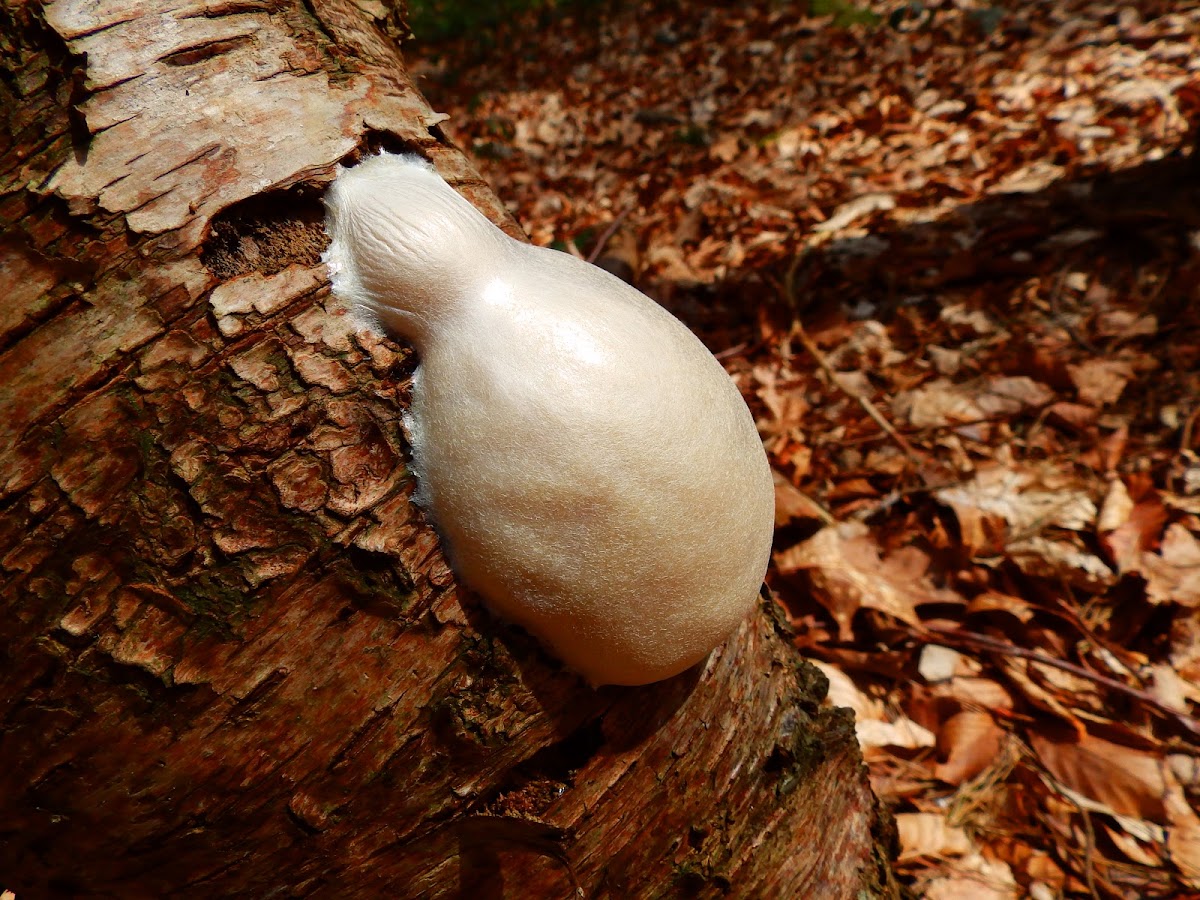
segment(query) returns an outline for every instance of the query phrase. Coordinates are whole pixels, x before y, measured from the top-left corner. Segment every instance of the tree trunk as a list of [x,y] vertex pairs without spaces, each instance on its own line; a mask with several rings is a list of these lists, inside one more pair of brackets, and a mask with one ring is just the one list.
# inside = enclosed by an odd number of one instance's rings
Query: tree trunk
[[474,203],[515,234],[516,227],[467,161],[438,134],[437,118],[405,76],[390,20],[372,21],[369,0],[1,0],[0,271],[0,604],[0,883],[23,899],[50,896],[452,896],[649,896],[842,897],[891,896],[888,826],[870,792],[848,712],[819,707],[825,680],[795,656],[768,603],[698,669],[653,687],[590,689],[544,654],[528,636],[493,620],[453,581],[432,531],[413,508],[400,415],[414,360],[408,348],[352,331],[331,297],[318,256],[324,244],[320,194],[339,160],[367,147],[418,148]]

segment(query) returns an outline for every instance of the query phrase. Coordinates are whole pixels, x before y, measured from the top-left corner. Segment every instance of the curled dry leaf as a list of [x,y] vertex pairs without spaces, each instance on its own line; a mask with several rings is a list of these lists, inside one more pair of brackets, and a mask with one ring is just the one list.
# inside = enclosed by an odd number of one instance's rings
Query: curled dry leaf
[[983,412],[975,400],[975,392],[952,382],[948,379],[939,379],[912,391],[898,394],[893,403],[893,412],[899,417],[906,419],[913,427],[920,428],[934,427],[969,422],[983,417]]
[[998,330],[996,324],[984,310],[968,306],[962,303],[944,305],[939,314],[939,319],[947,324],[967,329],[973,334],[984,335],[992,333]]
[[1012,616],[1022,623],[1027,623],[1033,618],[1036,612],[1036,608],[1023,598],[997,591],[988,590],[973,598],[968,605],[968,612],[973,614],[987,612],[1003,612]]
[[1043,190],[1062,177],[1065,170],[1060,166],[1044,161],[1039,161],[1031,165],[1018,170],[1005,177],[990,190],[994,193],[1035,193]]
[[1153,314],[1142,314],[1128,309],[1112,309],[1098,315],[1095,324],[1095,334],[1104,337],[1119,337],[1126,340],[1132,337],[1154,335],[1159,329],[1158,317]]
[[980,406],[986,415],[993,416],[1016,414],[1022,410],[1046,405],[1054,399],[1054,393],[1045,385],[1026,376],[1002,376],[988,379],[978,392]]
[[761,386],[755,391],[770,415],[759,423],[759,430],[768,438],[789,436],[797,433],[809,408],[802,392],[796,390],[797,380],[789,371],[781,372],[764,366],[753,369],[754,380]]
[[1066,581],[1088,590],[1102,588],[1111,582],[1113,573],[1101,559],[1068,542],[1041,537],[1041,532],[1054,527],[1081,532],[1090,528],[1097,518],[1097,507],[1087,492],[1054,483],[1063,477],[1049,472],[1040,477],[1038,473],[997,465],[980,470],[972,481],[937,491],[935,499],[951,508],[959,522],[965,545],[976,548],[985,546],[988,536],[995,533],[995,522],[1000,519],[1008,526],[1009,542],[1003,551],[1027,573]]
[[1200,703],[1200,687],[1182,678],[1174,667],[1163,664],[1155,664],[1150,667],[1153,677],[1149,692],[1164,706],[1182,713],[1188,712],[1188,701]]
[[1045,412],[1045,417],[1048,422],[1069,432],[1086,433],[1093,427],[1098,417],[1097,409],[1083,404],[1060,401],[1050,405]]
[[995,762],[1000,754],[1004,733],[989,713],[976,710],[963,710],[953,715],[943,723],[938,733],[938,747],[945,760],[934,767],[934,776],[947,784],[957,785],[974,778]]

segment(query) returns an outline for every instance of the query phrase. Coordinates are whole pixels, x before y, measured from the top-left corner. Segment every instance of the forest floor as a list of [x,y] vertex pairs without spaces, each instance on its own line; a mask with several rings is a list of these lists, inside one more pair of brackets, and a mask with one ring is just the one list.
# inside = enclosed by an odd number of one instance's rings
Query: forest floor
[[875,23],[804,17],[791,2],[732,5],[619,4],[604,13],[518,18],[487,37],[408,49],[421,87],[534,240],[594,259],[641,287],[695,328],[732,373],[755,413],[777,477],[777,540],[768,582],[792,625],[795,645],[830,676],[830,703],[853,707],[875,790],[896,816],[902,843],[898,868],[916,893],[929,898],[1200,897],[1200,165],[1200,4],[1153,0],[1124,4],[1088,0],[996,5],[970,0],[872,3]]

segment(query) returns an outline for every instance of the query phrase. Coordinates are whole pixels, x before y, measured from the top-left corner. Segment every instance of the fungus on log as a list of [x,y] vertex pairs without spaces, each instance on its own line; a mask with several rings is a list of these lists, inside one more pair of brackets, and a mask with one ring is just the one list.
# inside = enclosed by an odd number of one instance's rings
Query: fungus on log
[[357,330],[328,291],[321,196],[340,160],[384,148],[417,150],[472,204],[513,236],[519,232],[408,80],[389,28],[349,0],[0,0],[4,150],[0,159],[0,267],[7,290],[0,312],[0,597],[5,625],[0,660],[0,879],[22,899],[54,895],[451,896],[461,892],[565,897],[575,884],[588,896],[875,896],[889,894],[888,828],[866,781],[848,713],[821,707],[825,681],[796,656],[764,603],[701,666],[650,687],[590,689],[518,629],[495,622],[452,578],[434,533],[414,509],[401,417],[415,360],[407,347]]

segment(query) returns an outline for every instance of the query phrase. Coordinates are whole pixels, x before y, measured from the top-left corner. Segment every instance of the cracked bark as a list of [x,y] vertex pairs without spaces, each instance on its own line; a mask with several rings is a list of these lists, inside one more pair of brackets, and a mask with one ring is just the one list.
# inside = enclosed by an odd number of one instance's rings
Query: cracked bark
[[700,668],[655,687],[591,690],[546,657],[526,635],[492,621],[453,581],[433,533],[414,511],[399,414],[414,361],[408,348],[350,331],[317,260],[324,242],[319,196],[339,159],[372,146],[417,147],[474,203],[514,234],[518,229],[463,156],[439,137],[436,116],[408,81],[393,41],[351,0],[151,0],[132,2],[0,0],[0,223],[0,279],[0,604],[0,883],[20,896],[306,896],[333,889],[337,896],[595,896],[890,896],[889,829],[870,792],[847,714],[819,707],[824,679],[794,656],[767,604]]

